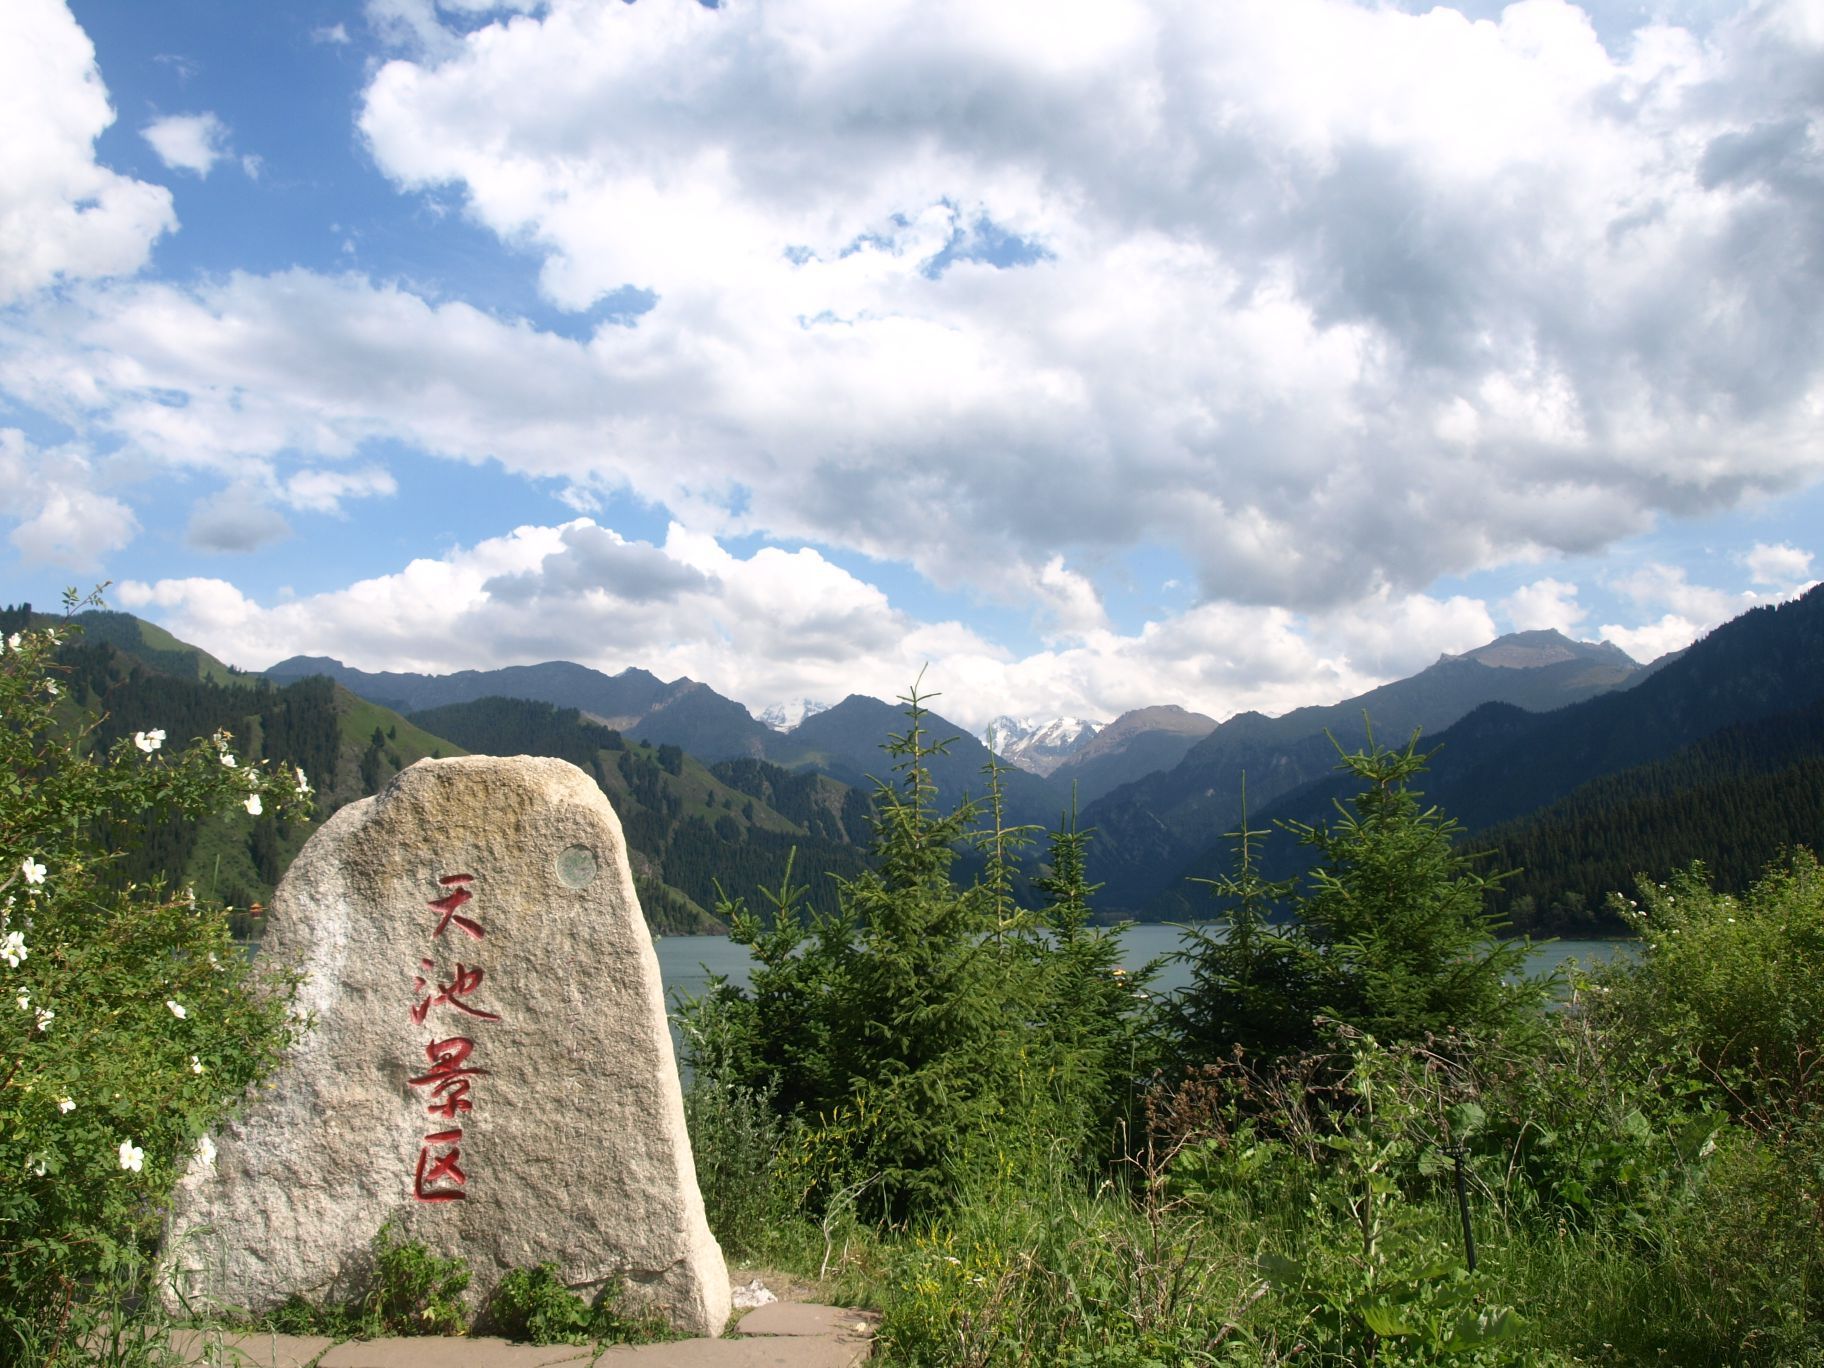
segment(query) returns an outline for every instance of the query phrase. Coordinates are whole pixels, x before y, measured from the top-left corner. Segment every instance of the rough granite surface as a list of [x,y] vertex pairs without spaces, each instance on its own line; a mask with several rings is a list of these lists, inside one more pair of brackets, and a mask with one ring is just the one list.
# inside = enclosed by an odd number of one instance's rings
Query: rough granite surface
[[656,960],[634,890],[621,825],[606,798],[583,771],[556,759],[471,757],[419,761],[377,795],[341,809],[307,844],[275,893],[261,954],[297,964],[307,976],[298,1005],[315,1023],[270,1087],[217,1138],[213,1164],[196,1158],[179,1187],[166,1239],[192,1297],[258,1313],[297,1292],[315,1298],[347,1296],[363,1284],[374,1234],[391,1221],[400,1236],[469,1261],[479,1302],[506,1271],[550,1261],[582,1292],[616,1277],[691,1335],[719,1335],[730,1313],[730,1283],[697,1189]]

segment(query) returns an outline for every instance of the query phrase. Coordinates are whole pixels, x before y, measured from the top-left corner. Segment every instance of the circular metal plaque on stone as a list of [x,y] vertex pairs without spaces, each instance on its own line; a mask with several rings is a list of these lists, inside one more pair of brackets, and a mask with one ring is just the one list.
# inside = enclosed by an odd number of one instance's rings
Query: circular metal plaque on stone
[[589,886],[595,879],[597,871],[597,860],[593,851],[584,845],[572,845],[561,852],[557,860],[557,871],[560,881],[567,887],[580,890]]

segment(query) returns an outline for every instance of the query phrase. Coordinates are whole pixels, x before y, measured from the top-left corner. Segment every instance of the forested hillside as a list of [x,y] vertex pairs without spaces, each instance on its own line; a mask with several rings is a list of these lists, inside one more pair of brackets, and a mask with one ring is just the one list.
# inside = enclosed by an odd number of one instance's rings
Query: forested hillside
[[1477,833],[1476,844],[1489,847],[1494,867],[1519,869],[1497,904],[1519,931],[1564,935],[1619,932],[1623,926],[1604,902],[1609,893],[1630,890],[1640,874],[1661,874],[1701,860],[1719,890],[1742,893],[1789,847],[1824,845],[1824,703],[1815,702],[1798,711],[1728,728],[1661,761],[1597,779],[1536,814]]
[[[103,747],[142,731],[161,729],[175,742],[228,731],[241,755],[302,767],[315,791],[316,815],[311,822],[278,822],[272,815],[195,825],[169,813],[150,813],[119,841],[118,877],[142,881],[168,875],[237,910],[237,924],[246,924],[246,909],[269,902],[277,881],[310,834],[343,804],[373,793],[402,768],[422,758],[469,753],[550,755],[567,760],[594,776],[622,818],[643,908],[655,931],[714,931],[718,882],[732,895],[779,883],[788,855],[796,848],[795,879],[809,885],[812,905],[833,906],[833,876],[851,877],[862,869],[871,808],[866,794],[821,775],[795,774],[758,760],[730,760],[713,772],[676,745],[631,740],[574,709],[501,697],[451,705],[408,717],[352,693],[324,675],[300,676],[286,683],[239,672],[128,614],[90,611],[74,619],[82,632],[61,649],[71,709],[93,705],[102,716],[93,741]],[[654,680],[654,698],[687,711],[701,701],[691,689],[669,693]],[[18,630],[33,616],[24,606],[0,613],[3,631]]]
[[[1545,633],[1516,634],[1343,705],[1271,718],[1243,714],[1194,744],[1177,767],[1116,791],[1089,809],[1092,869],[1119,873],[1096,910],[1175,920],[1213,911],[1197,880],[1222,874],[1245,771],[1257,821],[1323,822],[1346,785],[1326,773],[1337,752],[1317,723],[1335,726],[1344,745],[1361,730],[1365,703],[1382,738],[1404,737],[1413,718],[1451,713],[1480,692],[1535,705],[1576,697],[1575,705],[1543,712],[1491,701],[1425,739],[1437,752],[1424,787],[1501,866],[1521,869],[1496,904],[1521,929],[1566,935],[1618,929],[1603,901],[1639,873],[1704,861],[1722,888],[1741,888],[1786,845],[1824,843],[1824,599],[1818,593],[1743,616],[1655,670],[1635,670],[1618,652]],[[678,744],[635,739],[578,707],[498,697],[454,703],[402,717],[317,675],[283,685],[240,673],[126,613],[82,614],[87,636],[65,648],[75,698],[102,706],[101,743],[153,726],[182,737],[232,731],[249,753],[301,764],[318,790],[321,815],[372,791],[417,757],[466,752],[557,755],[590,772],[621,814],[647,916],[661,930],[711,929],[719,888],[737,896],[777,883],[792,849],[815,907],[835,906],[834,879],[859,873],[870,838],[872,778],[892,773],[880,742],[899,726],[899,713],[880,701],[856,696],[764,741],[773,758],[725,755],[711,765]],[[122,871],[138,878],[165,869],[236,905],[263,901],[309,830],[257,818],[251,833],[184,829],[174,819],[150,816]],[[744,709],[700,686],[629,669],[614,677],[562,663],[461,676],[363,676],[427,693],[464,693],[495,677],[624,709],[646,727],[662,717],[708,735]],[[956,739],[928,762],[940,806],[985,793],[987,751],[962,729],[929,715],[933,737]],[[1062,785],[1013,769],[1003,776],[1004,821],[1053,826],[1070,800]],[[1275,877],[1298,872],[1310,854],[1284,833],[1267,842],[1262,871]],[[1014,868],[1014,896],[1030,901],[1032,868]],[[965,850],[959,872],[967,874],[981,857]]]
[[[125,613],[88,612],[72,620],[79,631],[58,650],[69,710],[92,707],[101,715],[90,742],[100,749],[140,732],[163,731],[173,745],[226,731],[240,755],[301,768],[314,789],[315,817],[310,823],[280,821],[272,815],[194,824],[171,812],[148,812],[116,842],[120,855],[113,877],[143,882],[167,876],[245,914],[248,907],[268,902],[278,879],[311,832],[343,804],[373,792],[401,768],[429,755],[462,753],[459,747],[414,727],[390,711],[360,699],[320,677],[279,687],[257,675],[245,675]],[[0,610],[0,634],[54,621],[24,606]]]
[[359,695],[406,713],[493,698],[525,699],[576,710],[633,738],[680,746],[706,761],[762,754],[774,734],[738,704],[688,677],[666,682],[640,668],[628,668],[612,676],[574,662],[556,661],[484,671],[468,670],[440,676],[401,672],[370,672],[353,669],[332,658],[296,656],[272,665],[266,675],[281,680],[325,674]]

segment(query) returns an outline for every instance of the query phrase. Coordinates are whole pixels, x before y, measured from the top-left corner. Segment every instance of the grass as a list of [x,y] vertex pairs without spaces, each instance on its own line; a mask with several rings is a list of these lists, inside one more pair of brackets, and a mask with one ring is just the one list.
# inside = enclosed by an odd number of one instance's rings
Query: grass
[[[1077,1365],[1081,1368],[1147,1368],[1151,1365],[1466,1364],[1493,1365],[1824,1365],[1824,1256],[1817,1241],[1818,1129],[1803,1122],[1786,1136],[1726,1125],[1697,1151],[1681,1155],[1674,1123],[1622,1124],[1595,1161],[1560,1155],[1564,1172],[1608,1174],[1592,1202],[1572,1205],[1510,1168],[1508,1131],[1472,1145],[1470,1193],[1479,1267],[1467,1270],[1451,1169],[1408,1128],[1427,1099],[1403,1111],[1396,1094],[1425,1083],[1421,1074],[1388,1069],[1372,1121],[1359,1112],[1277,1117],[1279,1139],[1238,1128],[1112,1168],[1084,1167],[1059,1150],[1007,1155],[995,1171],[957,1171],[948,1206],[910,1228],[880,1231],[841,1211],[815,1220],[796,1206],[791,1157],[804,1143],[764,1112],[764,1097],[723,1095],[711,1106],[693,1084],[692,1127],[712,1223],[730,1254],[818,1280],[824,1299],[881,1311],[877,1358],[886,1365]],[[1587,1143],[1565,1134],[1552,1140],[1567,1149]]]

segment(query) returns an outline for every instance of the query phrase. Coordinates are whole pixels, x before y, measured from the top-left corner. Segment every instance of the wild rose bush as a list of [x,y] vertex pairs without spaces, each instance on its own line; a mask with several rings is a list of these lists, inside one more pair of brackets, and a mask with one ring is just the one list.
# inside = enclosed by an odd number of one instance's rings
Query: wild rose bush
[[246,761],[226,731],[179,746],[154,727],[97,754],[90,743],[96,719],[73,707],[59,685],[56,645],[75,629],[65,627],[17,632],[0,642],[0,1364],[72,1361],[101,1326],[118,1337],[125,1307],[145,1301],[162,1212],[175,1181],[194,1154],[213,1160],[208,1134],[249,1088],[270,1074],[302,1025],[290,1012],[295,981],[276,968],[254,968],[231,941],[226,918],[187,889],[127,883],[103,850],[130,844],[136,830],[153,817],[296,811],[308,803],[309,784],[302,771]]

